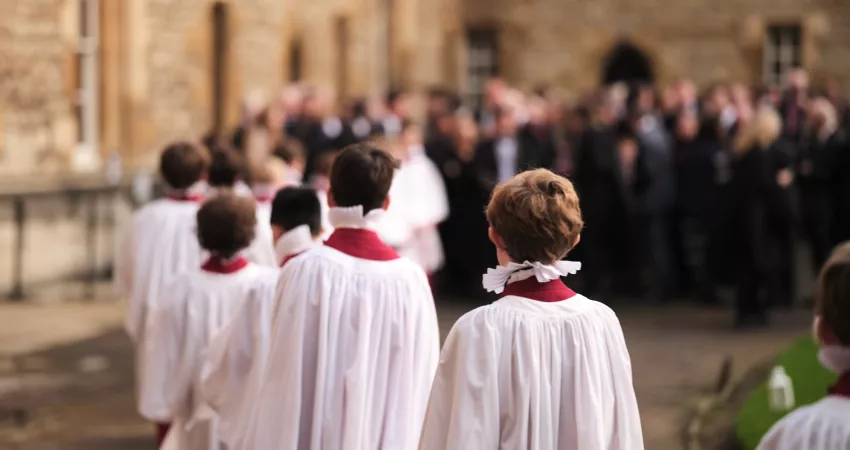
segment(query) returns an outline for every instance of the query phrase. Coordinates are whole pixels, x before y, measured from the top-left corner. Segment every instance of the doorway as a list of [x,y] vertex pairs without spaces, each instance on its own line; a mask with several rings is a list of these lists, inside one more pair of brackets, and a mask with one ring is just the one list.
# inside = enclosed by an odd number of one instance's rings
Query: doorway
[[655,80],[650,60],[643,52],[628,41],[623,41],[616,45],[606,58],[602,75],[602,85],[609,85],[620,82],[631,84],[638,84],[651,83]]

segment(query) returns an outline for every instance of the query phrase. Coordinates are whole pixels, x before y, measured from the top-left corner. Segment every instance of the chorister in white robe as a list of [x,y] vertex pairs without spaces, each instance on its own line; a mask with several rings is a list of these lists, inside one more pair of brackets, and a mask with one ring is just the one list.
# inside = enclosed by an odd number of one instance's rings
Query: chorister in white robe
[[[257,264],[270,267],[277,267],[275,255],[273,234],[270,223],[271,209],[271,204],[272,198],[265,195],[256,196],[252,190],[243,182],[237,182],[231,191],[235,195],[241,197],[251,197],[255,199],[255,212],[256,216],[255,235],[254,239],[244,253],[246,258]],[[210,197],[214,196],[221,190],[216,188],[210,187],[207,194]]]
[[132,340],[137,344],[144,339],[149,309],[162,300],[165,287],[183,272],[200,267],[204,253],[199,244],[195,232],[197,212],[202,199],[198,196],[186,195],[176,195],[151,202],[139,209],[128,226],[116,248],[114,282],[118,297],[130,299],[124,326]]
[[498,301],[466,313],[453,327],[444,346],[433,386],[419,450],[522,449],[640,450],[643,446],[638,408],[632,382],[631,362],[619,322],[614,312],[606,306],[574,293],[556,277],[542,283],[535,277],[524,279],[515,276],[515,281],[508,284]]
[[[203,372],[202,389],[205,401],[219,414],[219,438],[232,450],[245,448],[241,438],[235,432],[246,427],[251,421],[252,407],[259,388],[259,378],[265,369],[270,339],[275,287],[278,273],[258,280],[257,284],[234,319],[213,338]],[[277,248],[279,261],[285,264],[316,245],[308,226],[304,225],[289,231],[279,238]]]
[[775,424],[763,438],[757,450],[839,450],[850,449],[850,348],[838,346],[827,346],[820,349],[819,358],[826,367],[842,374],[825,398],[813,404],[799,408]]
[[439,334],[434,303],[424,272],[410,261],[402,258],[380,241],[376,233],[367,228],[382,211],[376,210],[363,217],[361,207],[331,209],[331,220],[336,229],[326,243],[293,260],[282,269],[277,288],[269,357],[264,372],[243,449],[283,450],[365,450],[370,449],[405,450],[415,448],[418,442],[429,390],[438,358]]
[[437,226],[448,217],[449,211],[447,195],[444,183],[437,167],[427,156],[423,147],[412,147],[397,172],[390,190],[391,203],[379,229],[382,238],[389,244],[397,248],[400,254],[416,262],[430,275],[440,269],[444,262],[444,254]]
[[257,287],[266,287],[260,281],[274,276],[276,269],[256,265],[242,258],[234,262],[224,264],[214,258],[208,261],[202,270],[188,272],[178,278],[166,291],[163,303],[152,310],[149,336],[143,348],[144,371],[140,375],[140,389],[139,410],[144,417],[155,422],[172,424],[163,447],[184,450],[219,450],[217,419],[205,405],[200,391],[202,367],[211,340],[235,315]]

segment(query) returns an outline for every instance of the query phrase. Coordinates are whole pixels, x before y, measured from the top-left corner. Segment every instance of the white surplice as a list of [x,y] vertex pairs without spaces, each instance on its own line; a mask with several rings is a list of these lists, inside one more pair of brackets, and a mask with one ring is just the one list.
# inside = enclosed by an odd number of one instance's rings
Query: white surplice
[[397,172],[390,190],[390,206],[379,228],[379,233],[386,242],[399,250],[400,254],[416,262],[428,273],[433,273],[440,269],[444,262],[444,254],[437,226],[448,217],[449,211],[446,189],[438,168],[428,157],[421,146],[410,148],[406,158]]
[[245,268],[233,273],[213,273],[198,269],[181,275],[165,292],[164,301],[152,309],[148,336],[143,349],[143,371],[140,375],[139,412],[149,420],[161,423],[173,423],[167,440],[181,450],[220,450],[216,417],[205,407],[201,393],[201,373],[207,351],[212,339],[235,315],[255,290],[268,288],[261,280],[275,277],[276,269],[249,263]]
[[[799,408],[776,423],[760,442],[757,450],[817,450],[850,449],[850,348],[837,345],[829,345],[820,347],[818,358],[826,368],[840,374],[838,381],[830,390],[832,394],[813,404]],[[814,329],[818,328],[817,322],[821,318],[816,318]]]
[[758,450],[840,450],[850,449],[850,398],[837,396],[829,396],[815,403],[798,409],[784,418],[771,429],[758,446]]
[[132,340],[138,344],[144,337],[149,310],[162,300],[165,287],[183,272],[200,267],[204,253],[200,246],[195,231],[199,201],[181,200],[166,198],[151,202],[139,209],[126,229],[116,249],[114,282],[118,297],[129,299],[129,307],[125,319],[125,327]]
[[350,243],[356,227],[373,226],[378,210],[356,220],[333,214],[352,210],[333,208],[330,219],[337,228],[326,244],[314,249],[293,260],[282,269],[276,293],[270,352],[253,413],[242,449],[285,450],[406,450],[415,448],[418,442],[430,387],[439,354],[439,333],[433,299],[424,271],[405,258],[379,261],[352,256],[332,247],[336,237]]
[[444,346],[432,391],[420,446],[421,450],[518,449],[641,450],[643,445],[638,408],[632,382],[631,362],[619,322],[614,312],[603,304],[575,295],[563,301],[543,302],[508,294],[492,304],[466,313],[453,327]]
[[[275,287],[278,273],[260,279],[243,306],[231,322],[227,325],[213,338],[203,372],[202,389],[205,401],[219,414],[219,437],[232,450],[245,448],[236,431],[245,429],[251,421],[252,407],[259,388],[259,378],[265,369],[270,339]],[[285,233],[278,241],[277,249],[279,261],[286,264],[292,258],[316,246],[308,226],[304,225]]]

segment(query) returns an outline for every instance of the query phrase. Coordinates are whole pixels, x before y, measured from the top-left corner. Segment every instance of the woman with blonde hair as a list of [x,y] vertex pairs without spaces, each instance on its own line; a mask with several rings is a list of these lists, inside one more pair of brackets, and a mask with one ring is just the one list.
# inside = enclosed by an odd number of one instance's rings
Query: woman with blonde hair
[[737,324],[740,328],[767,325],[767,306],[778,303],[790,303],[793,287],[790,283],[791,275],[790,233],[791,215],[789,189],[794,177],[790,170],[790,156],[781,138],[781,119],[773,108],[762,107],[758,110],[752,119],[740,132],[734,144],[734,157],[730,187],[732,206],[732,235],[737,278]]

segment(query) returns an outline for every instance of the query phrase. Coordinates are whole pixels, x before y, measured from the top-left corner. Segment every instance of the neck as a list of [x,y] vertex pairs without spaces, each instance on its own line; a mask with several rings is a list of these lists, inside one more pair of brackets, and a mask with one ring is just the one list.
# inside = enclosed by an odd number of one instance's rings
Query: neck
[[513,296],[523,297],[542,302],[557,302],[569,299],[577,295],[559,279],[552,280],[544,283],[539,283],[535,277],[531,277],[523,280],[512,282],[509,281],[500,297]]
[[234,273],[239,271],[246,267],[249,263],[246,258],[239,254],[226,258],[220,255],[213,254],[202,266],[202,270],[213,273],[226,274]]
[[830,395],[842,397],[850,399],[850,371],[844,371],[839,377],[837,382],[831,387],[829,391]]

